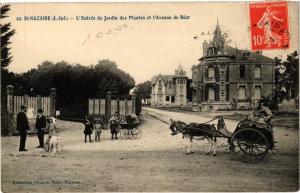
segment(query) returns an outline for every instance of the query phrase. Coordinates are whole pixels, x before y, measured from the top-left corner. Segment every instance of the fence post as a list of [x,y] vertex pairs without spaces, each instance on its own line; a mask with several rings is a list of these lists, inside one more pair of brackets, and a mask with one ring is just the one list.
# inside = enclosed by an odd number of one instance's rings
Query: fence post
[[119,99],[115,100],[117,101],[117,113],[118,111],[120,115],[120,100]]
[[127,105],[128,101],[127,99],[123,100],[125,101],[125,115],[128,115],[129,110],[128,109],[128,103]]
[[108,120],[110,119],[111,115],[111,94],[112,94],[109,90],[106,94],[105,105],[105,115],[106,123],[106,127],[108,127]]
[[56,90],[55,88],[51,88],[50,91],[50,116],[55,117],[55,109],[56,103],[55,105],[56,101]]
[[41,109],[42,108],[41,99],[41,95],[37,95],[37,109]]
[[132,113],[135,114],[136,114],[136,110],[135,105],[136,107],[136,100],[135,102],[136,96],[135,94],[132,94],[132,98],[131,96],[132,102]]
[[28,94],[25,94],[24,97],[24,104],[23,105],[27,107],[28,107]]
[[8,85],[7,87],[6,85],[7,91],[7,109],[8,113],[9,113],[13,114],[14,112],[13,113],[14,109],[14,100],[13,102],[14,98],[13,95],[14,91],[14,87],[12,85]]

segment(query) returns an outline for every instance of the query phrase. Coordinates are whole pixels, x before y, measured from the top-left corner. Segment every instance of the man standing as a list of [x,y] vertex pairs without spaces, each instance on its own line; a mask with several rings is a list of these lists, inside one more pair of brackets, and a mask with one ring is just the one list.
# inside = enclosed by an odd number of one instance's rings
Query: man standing
[[35,126],[38,132],[39,146],[36,148],[44,148],[44,133],[46,126],[46,119],[44,115],[43,116],[43,111],[42,109],[38,109],[37,113],[38,113],[36,120],[36,122]]
[[110,124],[111,136],[112,134],[111,138],[112,140],[114,139],[118,139],[117,135],[119,132],[119,114],[120,113],[116,112],[115,113],[109,120]]
[[25,147],[26,139],[28,130],[30,130],[29,123],[28,125],[28,120],[26,115],[27,109],[27,107],[22,105],[21,107],[21,111],[17,114],[17,130],[19,131],[20,137],[20,142],[19,151],[29,151],[25,149]]

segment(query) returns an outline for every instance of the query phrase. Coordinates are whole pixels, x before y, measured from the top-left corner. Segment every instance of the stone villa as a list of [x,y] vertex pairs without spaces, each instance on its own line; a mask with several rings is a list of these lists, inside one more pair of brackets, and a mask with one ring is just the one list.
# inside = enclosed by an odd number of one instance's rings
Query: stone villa
[[263,55],[262,52],[252,52],[248,50],[242,50],[228,46],[225,42],[225,37],[220,28],[219,24],[217,24],[212,41],[209,42],[203,41],[203,56],[199,59],[200,63],[192,67],[192,90],[193,110],[196,111],[221,110],[228,109],[246,109],[253,108],[253,102],[258,100],[262,97],[271,97],[273,94],[275,71],[274,60]]

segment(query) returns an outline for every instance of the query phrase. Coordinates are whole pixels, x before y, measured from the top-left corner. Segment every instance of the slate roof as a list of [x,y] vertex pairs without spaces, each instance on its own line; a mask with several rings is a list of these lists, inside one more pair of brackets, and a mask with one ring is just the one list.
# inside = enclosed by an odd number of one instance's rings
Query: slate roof
[[228,55],[232,55],[236,57],[236,60],[245,60],[244,56],[243,55],[244,52],[248,52],[250,53],[250,57],[251,59],[255,59],[255,61],[264,62],[274,62],[274,60],[273,59],[256,52],[254,52],[247,50],[243,50],[234,48],[230,46],[225,46],[225,51],[227,54]]
[[165,85],[166,85],[168,80],[172,79],[172,81],[175,76],[176,75],[162,75],[160,74],[155,76],[153,77],[152,77],[151,81],[152,85],[154,85],[159,77],[161,77]]

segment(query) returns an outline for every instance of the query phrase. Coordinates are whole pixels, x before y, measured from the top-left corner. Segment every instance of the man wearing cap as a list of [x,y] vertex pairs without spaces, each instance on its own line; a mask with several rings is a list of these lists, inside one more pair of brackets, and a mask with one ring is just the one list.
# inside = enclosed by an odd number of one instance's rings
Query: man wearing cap
[[36,122],[35,126],[38,132],[39,146],[36,148],[43,148],[44,146],[44,133],[46,126],[46,119],[44,115],[43,116],[43,111],[42,109],[38,109],[37,115]]
[[21,107],[21,111],[17,114],[17,130],[19,131],[20,137],[20,142],[19,151],[29,151],[25,149],[25,147],[26,139],[28,130],[30,130],[29,123],[28,125],[28,120],[26,115],[27,109],[27,107],[22,105]]

